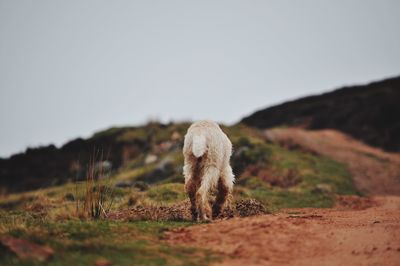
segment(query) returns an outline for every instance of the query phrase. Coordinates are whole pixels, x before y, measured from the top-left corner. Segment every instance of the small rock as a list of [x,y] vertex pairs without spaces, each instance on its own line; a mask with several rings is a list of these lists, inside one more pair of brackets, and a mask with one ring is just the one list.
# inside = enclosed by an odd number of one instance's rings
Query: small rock
[[153,154],[148,154],[150,155],[147,155],[145,159],[145,163],[146,165],[149,164],[156,162],[158,159],[158,157],[157,156]]
[[172,158],[168,157],[166,157],[158,163],[154,170],[150,172],[140,176],[135,180],[142,181],[143,181],[147,183],[153,183],[158,182],[172,176],[172,175],[176,174],[175,171],[174,162]]
[[176,141],[178,141],[182,138],[180,133],[176,131],[171,135],[171,140]]
[[94,167],[94,171],[99,174],[101,174],[100,178],[104,178],[105,177],[111,172],[112,168],[112,163],[110,161],[106,160],[104,161],[100,161],[96,163]]

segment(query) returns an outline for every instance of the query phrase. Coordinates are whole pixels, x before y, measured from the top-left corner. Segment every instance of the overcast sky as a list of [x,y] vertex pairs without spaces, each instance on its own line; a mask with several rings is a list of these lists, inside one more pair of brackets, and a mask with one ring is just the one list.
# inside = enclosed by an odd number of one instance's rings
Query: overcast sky
[[190,1],[186,0],[178,1],[82,1],[38,1],[0,0],[0,157],[23,151],[26,147],[54,143],[58,145],[78,136],[87,137],[96,131],[115,125],[140,124],[151,118],[163,121],[207,118],[226,123],[232,123],[260,108],[303,96],[323,92],[345,85],[360,84],[400,74],[400,1],[363,0],[323,1],[244,1]]

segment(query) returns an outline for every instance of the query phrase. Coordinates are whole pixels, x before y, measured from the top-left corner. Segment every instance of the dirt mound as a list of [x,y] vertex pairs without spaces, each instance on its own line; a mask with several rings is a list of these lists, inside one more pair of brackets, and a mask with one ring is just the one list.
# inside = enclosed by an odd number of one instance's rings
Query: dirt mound
[[267,213],[263,204],[258,201],[253,199],[248,199],[250,200],[242,200],[236,203],[236,210],[238,214],[238,216],[242,217],[246,217],[264,214]]
[[298,128],[278,128],[265,130],[265,137],[269,140],[291,149],[299,149],[327,156],[348,166],[356,186],[360,191],[369,195],[400,195],[400,155],[398,154],[385,152],[379,149],[368,146],[342,133],[332,130],[327,130],[311,131]]
[[[113,212],[108,214],[108,219],[113,220],[126,220],[130,221],[141,220],[186,221],[191,221],[192,218],[190,210],[190,203],[188,199],[169,206],[165,206],[149,205],[145,206],[141,205],[137,205],[128,209]],[[226,208],[216,219],[226,219],[236,217],[245,217],[263,214],[267,213],[264,207],[259,201],[253,199],[247,199],[238,201],[234,204],[233,208]]]

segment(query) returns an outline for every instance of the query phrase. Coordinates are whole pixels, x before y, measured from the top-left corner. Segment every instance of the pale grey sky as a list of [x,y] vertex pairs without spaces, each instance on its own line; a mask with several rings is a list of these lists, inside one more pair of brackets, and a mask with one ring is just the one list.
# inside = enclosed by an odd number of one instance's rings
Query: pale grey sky
[[0,157],[23,151],[26,147],[54,143],[58,145],[78,136],[86,137],[98,130],[114,125],[140,124],[151,118],[157,118],[162,121],[207,118],[226,123],[233,123],[257,109],[292,99],[333,89],[339,86],[363,83],[400,74],[400,1],[363,0],[267,1],[190,1],[186,0],[178,1],[98,1],[59,1],[55,0],[41,1],[0,0]]

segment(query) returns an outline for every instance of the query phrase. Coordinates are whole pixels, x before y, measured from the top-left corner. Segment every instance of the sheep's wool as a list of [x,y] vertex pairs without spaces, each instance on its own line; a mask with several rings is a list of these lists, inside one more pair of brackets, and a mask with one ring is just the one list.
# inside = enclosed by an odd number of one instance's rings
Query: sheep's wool
[[[183,170],[185,178],[185,188],[191,201],[193,218],[196,219],[208,220],[212,218],[213,213],[219,213],[230,197],[233,189],[234,177],[231,167],[229,163],[232,152],[232,145],[228,137],[221,129],[218,124],[211,121],[199,121],[191,125],[185,136],[183,151],[185,162]],[[216,199],[212,209],[209,205],[209,199],[208,194],[214,189],[218,190]]]

